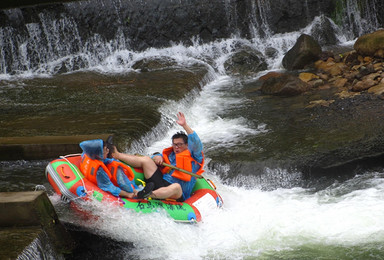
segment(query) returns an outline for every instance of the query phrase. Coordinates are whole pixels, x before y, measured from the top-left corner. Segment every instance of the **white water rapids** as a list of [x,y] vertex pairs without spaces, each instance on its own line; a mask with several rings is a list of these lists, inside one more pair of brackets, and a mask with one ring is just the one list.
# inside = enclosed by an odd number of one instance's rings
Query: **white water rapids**
[[382,245],[384,241],[384,172],[371,172],[360,175],[344,183],[335,184],[322,191],[316,192],[300,188],[282,189],[267,192],[257,189],[247,189],[224,185],[213,175],[206,172],[206,176],[213,179],[224,201],[224,207],[204,217],[204,221],[196,225],[179,224],[159,213],[145,215],[133,213],[119,208],[96,208],[100,219],[96,222],[88,222],[87,227],[95,233],[119,241],[132,242],[135,247],[128,246],[122,259],[274,259],[317,259],[360,259],[359,254],[375,259],[382,259]]

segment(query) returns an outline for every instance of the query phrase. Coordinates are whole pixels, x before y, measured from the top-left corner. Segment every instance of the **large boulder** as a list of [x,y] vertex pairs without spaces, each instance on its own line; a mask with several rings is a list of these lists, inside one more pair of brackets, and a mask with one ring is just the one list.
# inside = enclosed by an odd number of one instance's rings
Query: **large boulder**
[[338,43],[338,41],[337,36],[336,38],[337,33],[331,20],[324,15],[322,15],[316,18],[315,17],[315,21],[310,32],[314,39],[316,39],[319,44],[323,46],[326,45],[334,45]]
[[375,56],[380,58],[384,58],[384,29],[383,29],[372,33],[366,34],[358,38],[354,45],[354,50],[355,48],[356,52],[362,55],[371,56]]
[[282,63],[284,67],[288,70],[297,70],[304,69],[308,65],[319,59],[322,52],[321,48],[317,41],[312,37],[303,33],[298,39],[295,44],[287,53],[284,57]]
[[304,82],[297,77],[287,74],[281,73],[271,72],[260,78],[260,80],[265,80],[261,87],[261,92],[265,94],[275,95],[282,96],[293,96],[298,95],[304,92],[309,89],[309,84]]
[[225,62],[224,67],[227,73],[234,75],[247,76],[252,75],[260,71],[268,69],[267,64],[262,54],[258,51],[248,48],[242,50],[231,55]]

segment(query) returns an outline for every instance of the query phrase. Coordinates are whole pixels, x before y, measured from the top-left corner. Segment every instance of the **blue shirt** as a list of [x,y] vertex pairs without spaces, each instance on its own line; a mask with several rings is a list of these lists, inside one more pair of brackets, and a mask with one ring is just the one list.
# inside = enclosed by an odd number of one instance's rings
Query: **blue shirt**
[[[192,158],[196,160],[197,162],[201,163],[203,162],[203,146],[201,141],[198,135],[194,132],[188,135],[188,150],[190,151]],[[168,173],[163,175],[163,178],[167,181],[171,183],[178,183],[181,185],[184,199],[188,199],[196,182],[196,178],[192,177],[190,181],[183,181],[177,178],[172,177],[171,174],[173,173],[174,169]],[[169,156],[170,163],[176,167],[176,156],[173,151]],[[192,172],[195,173],[199,170],[201,166],[196,162],[192,162]]]

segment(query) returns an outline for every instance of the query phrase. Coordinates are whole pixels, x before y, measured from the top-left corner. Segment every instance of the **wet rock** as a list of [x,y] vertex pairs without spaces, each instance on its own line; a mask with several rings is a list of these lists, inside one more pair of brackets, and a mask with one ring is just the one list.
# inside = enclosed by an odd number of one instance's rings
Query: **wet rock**
[[377,84],[376,83],[374,80],[368,79],[367,80],[361,81],[357,81],[356,84],[353,85],[351,90],[356,92],[360,92],[366,90],[367,90],[373,86]]
[[364,35],[358,38],[354,45],[354,48],[358,54],[370,56],[376,56],[374,57],[384,58],[384,29],[368,34]]
[[329,57],[327,61],[318,60],[320,61],[315,62],[315,67],[319,70],[328,74],[332,77],[339,76],[346,67],[344,63],[340,62],[336,63],[334,59]]
[[315,79],[308,82],[308,83],[311,87],[312,88],[317,88],[324,85],[324,81],[321,79]]
[[322,15],[321,16],[317,18],[317,21],[312,28],[310,34],[317,40],[320,45],[333,45],[337,44],[338,41],[336,37],[337,34],[331,21],[326,16]]
[[351,92],[344,90],[340,92],[335,94],[337,96],[342,99],[348,98],[352,98],[356,96],[356,95],[360,95],[360,93],[356,92]]
[[368,89],[368,93],[371,93],[377,95],[383,95],[384,93],[384,83],[381,83]]
[[159,58],[155,58],[151,59],[145,58],[136,62],[132,67],[134,69],[139,69],[143,72],[161,69],[177,65],[177,63],[174,59],[167,57],[163,57]]
[[309,87],[309,85],[296,77],[288,74],[278,73],[273,73],[273,75],[270,75],[264,82],[261,87],[262,93],[267,94],[283,96],[293,96],[298,95],[306,91]]
[[69,72],[68,71],[68,70],[64,62],[62,62],[60,67],[58,67],[57,72],[57,73],[61,74]]
[[309,108],[311,108],[316,106],[320,106],[329,107],[330,105],[331,104],[335,102],[335,100],[315,100],[310,102],[309,101],[310,105],[306,107]]
[[265,55],[270,58],[275,58],[278,54],[278,50],[274,48],[270,47],[267,47],[265,51]]
[[254,74],[257,72],[267,69],[267,64],[264,58],[261,53],[253,49],[247,48],[235,53],[228,58],[223,66],[228,74],[245,76]]
[[314,62],[319,59],[321,52],[321,48],[319,44],[310,35],[302,34],[298,39],[294,46],[290,49],[284,57],[282,62],[284,67],[288,70],[295,70],[304,69],[308,65],[312,64]]
[[300,79],[305,82],[308,82],[314,79],[319,79],[320,77],[312,73],[310,73],[302,72],[304,73],[300,73],[299,76]]
[[344,78],[339,78],[334,81],[334,86],[338,88],[342,88],[345,87],[348,81],[348,79]]

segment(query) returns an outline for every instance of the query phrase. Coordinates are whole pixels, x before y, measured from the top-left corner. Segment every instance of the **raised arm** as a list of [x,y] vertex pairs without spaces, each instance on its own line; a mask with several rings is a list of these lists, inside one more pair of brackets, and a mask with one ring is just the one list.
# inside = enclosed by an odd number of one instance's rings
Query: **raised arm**
[[185,116],[182,112],[178,112],[177,116],[178,118],[176,122],[181,126],[183,127],[187,134],[192,134],[193,132],[193,131],[189,126],[186,121]]

